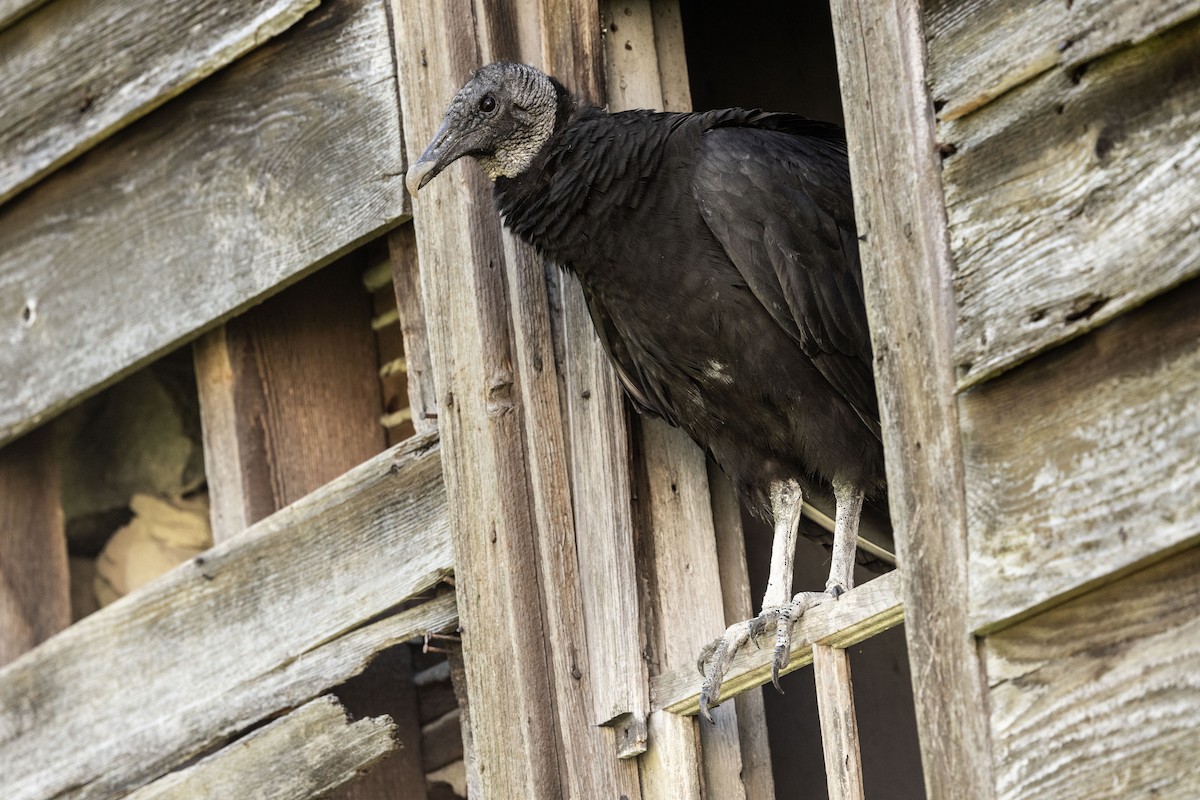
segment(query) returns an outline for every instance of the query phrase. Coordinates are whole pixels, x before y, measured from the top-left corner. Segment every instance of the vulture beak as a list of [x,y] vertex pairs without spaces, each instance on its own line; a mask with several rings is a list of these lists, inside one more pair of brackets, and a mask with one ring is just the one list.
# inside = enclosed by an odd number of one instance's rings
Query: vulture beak
[[435,134],[430,144],[416,161],[410,165],[406,174],[406,185],[410,194],[415,198],[420,189],[452,163],[475,149],[471,136],[462,137],[455,124],[454,114],[448,114]]

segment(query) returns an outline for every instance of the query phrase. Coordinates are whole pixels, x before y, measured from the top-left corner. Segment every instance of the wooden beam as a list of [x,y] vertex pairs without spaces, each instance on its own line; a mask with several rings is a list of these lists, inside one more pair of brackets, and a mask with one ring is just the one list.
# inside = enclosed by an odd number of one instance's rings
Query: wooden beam
[[[852,589],[834,602],[823,603],[806,612],[794,629],[788,663],[779,673],[786,674],[812,663],[812,645],[819,644],[844,649],[901,624],[905,618],[901,595],[901,579],[899,571],[893,571]],[[697,673],[694,663],[652,678],[652,708],[679,714],[698,714],[699,687],[695,679]],[[751,688],[770,682],[771,647],[745,649],[736,656],[727,673],[722,688],[723,702]]]
[[[654,419],[635,426],[648,484],[642,488],[644,560],[650,588],[648,627],[654,632],[651,673],[690,667],[702,648],[724,631],[727,623],[720,593],[721,581],[706,460],[699,448],[682,432]],[[609,34],[605,39],[609,109],[616,111],[639,107],[684,111],[691,108],[679,4],[669,0],[606,0],[601,7]],[[737,712],[729,705],[714,725],[695,727],[694,720],[663,718],[653,723],[650,750],[662,748],[658,767],[652,752],[648,754],[642,770],[645,797],[700,796],[701,784],[710,797],[746,798]],[[732,535],[740,534],[740,518],[726,515],[720,521],[736,525]]]
[[933,800],[968,797],[985,800],[994,796],[982,670],[966,617],[967,585],[966,506],[953,358],[954,308],[939,155],[933,132],[933,111],[927,85],[920,0],[833,0],[832,15],[845,114],[866,299],[872,336],[888,470],[889,501],[900,561],[909,655],[927,795]]
[[[725,620],[729,622],[750,619],[757,613],[753,604],[753,589],[749,580],[741,504],[734,487],[713,461],[709,460],[707,465],[712,505]],[[763,695],[761,691],[747,691],[736,695],[735,702],[738,736],[741,749],[741,774],[747,798],[771,798],[775,796],[773,769]]]
[[[285,506],[353,466],[374,456],[385,447],[385,432],[377,422],[383,405],[377,375],[379,359],[370,323],[373,311],[370,296],[361,284],[362,252],[352,254],[284,291],[226,324],[219,335],[223,349],[221,375],[229,380],[216,383],[199,376],[207,464],[238,464],[234,487],[209,480],[215,508],[230,505],[221,498],[227,488],[243,507],[235,512],[251,523]],[[414,686],[395,670],[407,652],[377,661],[337,692],[361,714],[407,713],[408,733],[416,731]],[[340,800],[373,800],[384,797],[422,800],[426,799],[418,736],[406,748],[376,766],[368,781],[347,786],[332,795]],[[210,402],[220,413],[208,414]]]
[[0,29],[6,28],[44,4],[48,0],[0,0]]
[[437,395],[429,349],[428,330],[422,304],[418,256],[414,227],[410,224],[401,226],[388,235],[389,262],[403,339],[408,387],[408,398],[412,422],[417,434],[437,430]]
[[[546,318],[548,303],[540,262],[529,250],[502,236],[487,184],[475,165],[460,162],[423,190],[415,219],[423,297],[446,451],[445,476],[453,513],[457,589],[463,622],[463,651],[470,704],[488,713],[470,715],[481,794],[496,797],[639,796],[635,766],[616,760],[613,731],[595,728],[590,687],[592,678],[580,601],[560,402],[551,369],[555,362]],[[539,10],[533,4],[432,4],[398,0],[393,5],[408,151],[419,151],[433,134],[450,97],[478,64],[496,58],[518,58]]]
[[0,85],[0,138],[9,157],[0,162],[0,203],[255,47],[288,28],[317,5],[318,0],[261,0],[229,6],[220,2],[189,3],[166,11],[156,0],[56,0],[4,29],[3,17],[19,10],[0,8],[0,73],[7,77]]
[[396,725],[386,717],[367,718],[349,722],[345,711],[333,696],[323,696],[311,701],[283,717],[243,737],[193,765],[167,775],[128,795],[126,800],[189,800],[200,797],[308,798],[320,796],[353,780],[397,748]]
[[[438,599],[398,615],[387,616],[403,602],[439,583],[451,570],[448,518],[436,438],[425,436],[398,445],[134,593],[79,622],[0,671],[0,759],[6,766],[0,781],[4,797],[22,800],[69,796],[82,799],[121,796],[265,718],[302,703],[359,672],[375,653],[429,630],[443,630],[457,619],[452,598]],[[61,742],[71,741],[71,758],[64,758]]]
[[1086,0],[1048,5],[1031,0],[969,0],[965,2],[930,2],[925,11],[925,24],[929,34],[929,72],[932,95],[939,106],[939,118],[946,122],[963,116],[1050,70],[1069,71],[1119,48],[1140,43],[1200,13],[1198,0],[1169,0],[1148,4],[1135,0]]
[[1077,341],[1056,350],[963,396],[961,403],[966,470],[971,568],[969,622],[974,629],[989,631],[1195,543],[1200,537],[1200,465],[1194,446],[1200,439],[1200,320],[1194,312],[1200,302],[1200,280],[1193,280]]
[[323,5],[288,31],[148,116],[0,208],[0,307],[14,309],[0,328],[0,442],[5,441],[318,266],[327,263],[404,215],[403,162],[393,62],[384,7],[378,0],[347,0]]
[[0,449],[0,667],[69,625],[71,621],[70,584],[64,520],[59,493],[59,473],[51,427],[43,427]]
[[293,501],[383,450],[386,435],[378,422],[382,405],[376,373],[378,361],[370,320],[370,296],[363,290],[356,270],[362,258],[352,255],[291,287],[204,337],[196,348],[197,376],[214,522],[214,541],[221,541]]
[[812,655],[821,728],[821,734],[828,789],[829,800],[864,800],[863,781],[860,747],[849,660],[846,650],[816,643],[812,648]]
[[1200,772],[1195,765],[1200,751],[1194,734],[1200,722],[1200,619],[1195,612],[1200,600],[1200,549],[1194,548],[985,639],[998,797],[1004,800],[1083,800],[1100,797],[1200,797]]
[[1054,69],[957,121],[939,125],[938,138],[955,149],[944,161],[944,180],[958,307],[955,353],[960,389],[976,385],[1026,359],[1111,320],[1185,280],[1200,275],[1200,35],[1200,17],[1177,26],[1137,47],[1123,49],[1071,70]]

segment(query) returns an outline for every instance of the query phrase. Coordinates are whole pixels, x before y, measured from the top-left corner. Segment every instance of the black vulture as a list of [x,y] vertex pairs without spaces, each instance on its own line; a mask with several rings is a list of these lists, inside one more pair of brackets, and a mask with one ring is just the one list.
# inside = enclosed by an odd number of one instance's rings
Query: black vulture
[[[508,229],[578,277],[599,336],[635,408],[684,429],[723,468],[752,512],[775,523],[770,578],[759,617],[733,625],[701,655],[701,712],[716,704],[725,670],[739,646],[773,625],[776,631],[773,677],[787,661],[792,624],[807,608],[851,588],[861,508],[885,508],[885,473],[844,135],[839,127],[791,114],[735,109],[697,113],[611,112],[579,103],[559,81],[528,65],[495,62],[478,70],[455,96],[434,139],[406,175],[412,195],[459,157],[472,156],[494,182],[496,204]],[[792,569],[803,500],[821,509],[836,504],[830,576],[824,591],[791,595]],[[874,561],[890,547],[890,538],[870,553],[860,552],[861,560]]]

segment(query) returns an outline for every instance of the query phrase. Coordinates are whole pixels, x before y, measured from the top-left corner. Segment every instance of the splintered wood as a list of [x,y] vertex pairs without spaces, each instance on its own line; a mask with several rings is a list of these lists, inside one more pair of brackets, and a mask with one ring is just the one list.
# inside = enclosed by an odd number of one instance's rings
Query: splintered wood
[[[448,520],[436,437],[419,437],[387,451],[126,598],[93,614],[0,671],[0,759],[6,800],[41,800],[67,793],[78,800],[118,796],[156,778],[260,721],[304,702],[360,672],[376,652],[430,630],[444,630],[457,621],[452,597],[443,596],[396,615],[396,606],[433,588],[451,569]],[[62,758],[61,743],[71,741],[72,758]]]

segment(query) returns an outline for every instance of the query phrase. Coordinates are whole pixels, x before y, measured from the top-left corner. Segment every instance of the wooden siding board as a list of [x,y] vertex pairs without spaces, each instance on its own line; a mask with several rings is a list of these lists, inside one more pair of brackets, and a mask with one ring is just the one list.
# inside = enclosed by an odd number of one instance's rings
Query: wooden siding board
[[846,123],[849,155],[887,463],[890,508],[901,567],[908,647],[926,790],[932,800],[967,797],[983,800],[994,796],[982,669],[967,619],[968,592],[966,503],[957,403],[954,395],[952,262],[948,251],[945,208],[932,105],[928,90],[921,2],[917,0],[834,0],[831,8]]
[[1200,280],[1194,280],[1083,338],[961,396],[971,556],[970,618],[973,628],[987,629],[1200,538],[1200,338]]
[[7,27],[43,5],[48,0],[0,0],[0,29]]
[[1200,600],[1200,548],[1190,550],[987,638],[985,649],[988,668],[998,797],[1007,800],[1091,800],[1095,798],[1155,798],[1159,800],[1189,800],[1200,795],[1200,741],[1195,734],[1200,721],[1200,619],[1195,612]]
[[378,0],[343,0],[322,6],[289,31],[111,139],[0,210],[0,383],[0,441],[6,440],[307,271],[329,261],[406,214],[395,76],[384,9]]
[[[471,707],[488,710],[469,718],[474,754],[466,759],[483,795],[540,798],[590,795],[638,798],[636,765],[616,759],[615,732],[594,726],[588,644],[580,609],[574,533],[557,382],[547,373],[555,361],[546,315],[548,304],[541,263],[525,247],[502,235],[486,179],[474,164],[457,163],[422,191],[414,219],[431,355],[439,397],[439,422],[446,445],[445,476],[453,514],[457,590],[463,621],[463,653]],[[398,0],[392,5],[409,151],[421,150],[437,126],[450,97],[479,64],[492,58],[537,59],[515,49],[539,43],[527,33],[540,11],[536,4],[430,4]]]
[[935,0],[925,5],[931,92],[940,109],[938,118],[947,121],[961,117],[1043,73],[1056,68],[1071,69],[1121,47],[1138,44],[1200,13],[1199,0],[1078,0],[1050,3],[1030,0]]
[[46,427],[30,433],[0,450],[0,667],[70,625],[72,619],[67,544],[60,495],[59,469],[52,428]]
[[167,5],[154,0],[55,0],[3,30],[4,8],[0,8],[0,103],[0,141],[5,142],[0,159],[0,204],[90,147],[273,36],[287,29],[318,4],[318,0],[257,0],[239,3],[204,2]]
[[[823,603],[808,611],[795,626],[788,663],[779,673],[787,674],[811,663],[813,644],[845,649],[904,622],[900,572],[893,571],[852,589],[834,602]],[[695,682],[696,669],[694,664],[689,664],[651,678],[652,707],[676,714],[698,715],[699,685]],[[749,689],[770,682],[771,647],[745,648],[738,653],[727,672],[722,689],[723,702]]]
[[[394,447],[133,594],[79,622],[0,671],[0,791],[13,800],[116,797],[156,777],[259,720],[302,703],[361,671],[375,653],[430,629],[443,630],[457,618],[449,596],[362,627],[443,579],[451,569],[448,517],[436,437],[426,435]],[[71,741],[72,758],[62,758],[63,741]]]
[[1159,37],[1092,62],[1080,73],[1056,68],[960,120],[940,125],[939,136],[957,149],[945,161],[944,180],[952,246],[957,266],[955,285],[960,310],[955,352],[961,388],[975,385],[1025,359],[1106,322],[1200,272],[1200,124],[1200,19],[1176,27]]
[[195,764],[165,776],[127,796],[125,800],[193,800],[197,798],[253,797],[257,800],[288,800],[321,796],[354,779],[400,746],[394,737],[396,725],[386,716],[349,721],[345,711],[332,696],[322,696],[238,740]]

